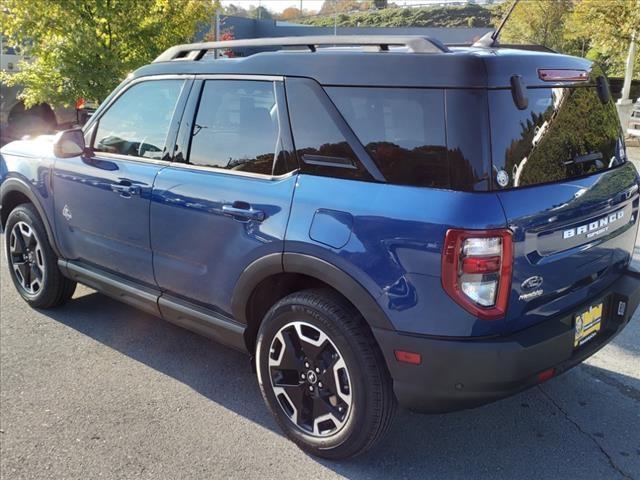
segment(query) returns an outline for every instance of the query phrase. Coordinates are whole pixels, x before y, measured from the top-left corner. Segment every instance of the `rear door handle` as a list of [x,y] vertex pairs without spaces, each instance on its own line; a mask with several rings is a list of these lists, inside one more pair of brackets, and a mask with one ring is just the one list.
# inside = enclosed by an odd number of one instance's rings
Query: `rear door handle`
[[248,220],[261,221],[265,220],[265,211],[253,209],[250,204],[243,202],[235,202],[232,204],[225,204],[221,207],[224,214],[233,217],[234,219],[246,221]]

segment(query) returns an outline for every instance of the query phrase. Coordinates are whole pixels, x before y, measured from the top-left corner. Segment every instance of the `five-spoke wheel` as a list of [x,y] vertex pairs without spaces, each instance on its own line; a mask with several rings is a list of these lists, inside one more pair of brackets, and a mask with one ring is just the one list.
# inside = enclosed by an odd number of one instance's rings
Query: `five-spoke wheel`
[[45,280],[46,272],[44,257],[40,241],[36,233],[25,221],[20,221],[14,224],[9,234],[9,262],[16,278],[21,288],[29,295],[36,295],[41,289]]
[[273,339],[269,354],[269,366],[271,386],[282,409],[293,423],[308,434],[321,437],[336,433],[344,426],[351,412],[352,396],[349,373],[343,357],[338,348],[321,329],[308,323],[297,321],[288,324],[281,328]]

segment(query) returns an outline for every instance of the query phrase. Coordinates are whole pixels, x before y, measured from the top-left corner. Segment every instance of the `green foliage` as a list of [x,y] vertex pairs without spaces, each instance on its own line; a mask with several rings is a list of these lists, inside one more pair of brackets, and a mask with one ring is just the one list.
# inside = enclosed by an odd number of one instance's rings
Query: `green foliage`
[[[508,43],[535,44],[561,51],[565,45],[565,23],[572,6],[572,0],[529,0],[524,2],[519,2],[501,32],[501,42]],[[511,2],[506,2],[495,8],[494,24],[498,24],[511,5]]]
[[[583,43],[586,56],[591,59],[600,61],[606,68],[609,76],[623,76],[630,42],[634,31],[636,32],[636,40],[640,42],[640,0],[611,0],[604,2],[600,0],[583,0],[575,3],[567,24],[567,38]],[[634,78],[640,79],[640,49],[638,49],[635,61]]]
[[[543,45],[563,53],[585,57],[598,61],[603,64],[609,76],[623,76],[625,62],[632,33],[635,29],[640,37],[640,0],[527,0],[519,3],[506,24],[501,36],[502,43],[526,43]],[[495,8],[494,23],[498,23],[505,11],[510,6],[510,2],[505,2]],[[636,61],[635,78],[640,78],[640,49]]]
[[24,53],[31,59],[21,63],[19,72],[0,76],[3,84],[25,86],[21,96],[27,106],[45,102],[67,106],[80,97],[102,101],[128,73],[151,61],[168,47],[191,40],[201,24],[210,22],[216,6],[208,0],[4,0],[1,14],[3,33],[16,45],[22,45]]
[[[490,9],[474,4],[463,6],[435,7],[397,8],[390,7],[377,11],[357,12],[350,14],[343,14],[338,16],[338,27],[402,27],[406,26],[419,27],[467,27],[471,24],[476,27],[487,27],[491,25],[492,17]],[[301,23],[317,26],[334,26],[334,18],[330,9],[325,16],[317,16],[300,20]]]

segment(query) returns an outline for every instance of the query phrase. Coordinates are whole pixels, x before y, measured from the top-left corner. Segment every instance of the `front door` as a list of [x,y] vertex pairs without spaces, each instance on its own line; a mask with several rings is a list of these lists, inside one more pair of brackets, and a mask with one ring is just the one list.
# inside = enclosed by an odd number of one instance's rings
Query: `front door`
[[56,232],[60,248],[64,257],[107,269],[151,285],[154,283],[149,234],[149,207],[153,182],[159,171],[168,164],[166,149],[167,138],[177,104],[185,85],[185,79],[164,79],[137,82],[126,87],[91,126],[91,155],[56,160],[53,183]]
[[195,81],[189,104],[200,98],[195,115],[186,108],[179,139],[185,138],[177,151],[189,151],[188,155],[176,155],[182,163],[175,162],[160,172],[155,182],[151,207],[151,240],[154,256],[154,266],[157,282],[167,295],[173,295],[229,313],[233,288],[242,271],[254,260],[270,253],[282,252],[285,232],[296,179],[292,172],[297,168],[292,162],[290,137],[282,81],[248,80],[241,79]]

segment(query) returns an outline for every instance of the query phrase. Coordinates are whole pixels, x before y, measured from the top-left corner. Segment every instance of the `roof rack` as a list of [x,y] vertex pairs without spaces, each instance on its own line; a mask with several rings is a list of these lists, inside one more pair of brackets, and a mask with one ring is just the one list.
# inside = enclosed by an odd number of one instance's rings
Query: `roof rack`
[[379,36],[349,35],[331,36],[318,36],[278,37],[271,38],[247,39],[186,44],[173,46],[165,51],[155,59],[153,63],[174,60],[200,60],[209,50],[239,48],[284,47],[305,47],[314,53],[317,46],[378,46],[381,51],[388,51],[390,46],[404,46],[412,53],[441,53],[450,51],[447,47],[439,41],[428,37],[418,36]]

